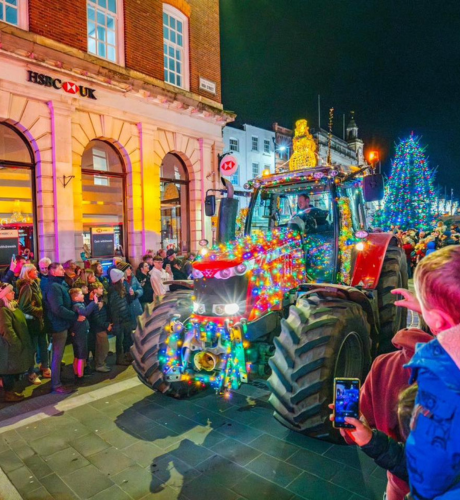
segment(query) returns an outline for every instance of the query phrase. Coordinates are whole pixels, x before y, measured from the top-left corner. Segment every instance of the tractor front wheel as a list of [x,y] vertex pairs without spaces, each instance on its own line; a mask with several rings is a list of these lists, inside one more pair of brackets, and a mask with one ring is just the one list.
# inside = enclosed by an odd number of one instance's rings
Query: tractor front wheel
[[275,353],[269,362],[272,372],[268,381],[271,391],[270,401],[274,408],[274,417],[288,428],[314,437],[336,439],[338,434],[332,427],[329,417],[331,411],[327,405],[333,401],[333,381],[335,377],[359,378],[362,382],[370,366],[370,328],[364,311],[359,305],[353,302],[336,298],[322,297],[314,293],[306,297],[301,297],[295,306],[291,306],[289,317],[281,321],[281,334],[275,341]]
[[133,366],[140,380],[149,387],[160,392],[169,394],[178,398],[189,393],[191,387],[188,383],[179,381],[171,383],[165,380],[160,354],[165,351],[167,346],[166,341],[171,332],[167,328],[176,316],[182,323],[192,314],[193,308],[192,298],[193,290],[179,290],[167,294],[162,302],[156,308],[151,303],[138,319],[137,327],[133,336],[133,345],[130,350],[133,358]]

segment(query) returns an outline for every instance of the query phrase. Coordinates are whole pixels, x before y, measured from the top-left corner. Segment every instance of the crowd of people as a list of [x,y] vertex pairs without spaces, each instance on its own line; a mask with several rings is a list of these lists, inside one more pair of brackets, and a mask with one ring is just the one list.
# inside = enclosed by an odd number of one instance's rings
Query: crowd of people
[[392,226],[391,230],[398,239],[406,255],[409,277],[412,278],[414,270],[421,259],[439,249],[447,246],[460,244],[460,228],[458,224],[453,223],[448,227],[443,220],[433,224],[432,230],[419,230],[411,228],[404,230],[399,226]]
[[138,318],[149,303],[158,303],[169,291],[168,281],[186,280],[191,277],[194,254],[190,253],[179,260],[175,249],[161,250],[156,253],[149,252],[144,256],[136,271],[120,257],[116,257],[105,274],[101,262],[84,261],[84,268],[69,260],[62,264],[45,257],[40,260],[37,267],[24,255],[13,257],[9,268],[4,274],[0,283],[0,376],[4,390],[4,402],[14,402],[24,400],[24,393],[16,391],[20,377],[27,377],[29,384],[40,385],[43,379],[51,379],[51,389],[54,393],[67,394],[74,390],[74,386],[65,386],[61,380],[61,368],[66,345],[71,341],[74,357],[73,368],[76,385],[94,371],[105,373],[111,371],[106,361],[109,354],[109,335],[115,336],[116,364],[126,366],[132,363],[130,351]]

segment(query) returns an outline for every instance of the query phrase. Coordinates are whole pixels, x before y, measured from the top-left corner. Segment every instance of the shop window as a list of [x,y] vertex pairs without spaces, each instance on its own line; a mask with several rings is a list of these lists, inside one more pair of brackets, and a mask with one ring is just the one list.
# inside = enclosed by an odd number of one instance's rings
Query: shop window
[[[124,221],[125,213],[125,174],[122,160],[116,149],[109,144],[95,139],[89,143],[82,156],[82,208],[83,230],[83,242],[90,250],[91,255],[95,257],[111,257],[115,255],[124,255],[125,243]],[[102,238],[96,239],[97,232],[108,236],[103,240],[107,242],[113,240],[113,244],[103,245]],[[94,244],[98,244],[98,248],[93,248]],[[104,252],[100,249],[104,247]]]
[[88,52],[97,56],[119,64],[124,66],[124,46],[122,16],[122,0],[87,0],[87,30]]
[[12,254],[19,255],[26,255],[32,259],[36,255],[34,216],[35,212],[34,195],[34,166],[33,155],[29,145],[17,130],[4,123],[0,123],[0,266],[7,266],[11,260]]
[[164,55],[164,80],[168,83],[189,90],[189,62],[188,19],[185,15],[175,8],[168,4],[163,4],[163,33]]
[[189,180],[185,165],[178,157],[172,154],[167,154],[165,157],[161,166],[161,242],[163,249],[172,246],[182,252],[190,250],[189,186]]

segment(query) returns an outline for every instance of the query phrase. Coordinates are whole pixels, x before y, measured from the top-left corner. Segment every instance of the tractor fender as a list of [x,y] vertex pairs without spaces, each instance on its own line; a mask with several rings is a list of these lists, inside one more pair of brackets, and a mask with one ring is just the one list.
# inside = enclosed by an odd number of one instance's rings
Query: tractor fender
[[299,288],[297,297],[306,296],[312,294],[316,294],[322,297],[326,297],[337,298],[353,302],[359,304],[366,314],[368,323],[371,327],[371,341],[373,346],[377,346],[379,327],[379,322],[378,311],[375,307],[376,303],[373,291],[366,291],[348,285],[313,283],[302,284]]
[[393,234],[387,233],[370,233],[366,239],[364,250],[357,252],[353,271],[353,275],[351,285],[361,287],[366,290],[375,290],[379,281],[386,253],[389,246],[398,246],[397,239]]

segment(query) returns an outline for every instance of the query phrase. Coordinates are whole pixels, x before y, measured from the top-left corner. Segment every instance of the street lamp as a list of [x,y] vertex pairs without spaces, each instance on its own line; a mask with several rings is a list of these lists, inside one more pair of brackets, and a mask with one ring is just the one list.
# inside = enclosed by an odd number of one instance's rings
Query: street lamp
[[369,156],[369,161],[373,170],[375,170],[375,169],[377,162],[379,166],[379,171],[377,172],[380,172],[380,162],[379,151],[377,151],[373,150],[375,151],[370,151]]

